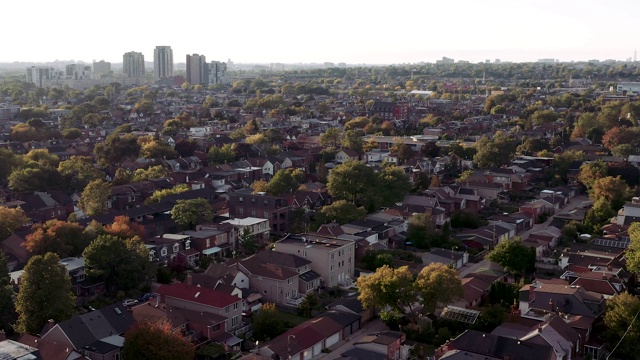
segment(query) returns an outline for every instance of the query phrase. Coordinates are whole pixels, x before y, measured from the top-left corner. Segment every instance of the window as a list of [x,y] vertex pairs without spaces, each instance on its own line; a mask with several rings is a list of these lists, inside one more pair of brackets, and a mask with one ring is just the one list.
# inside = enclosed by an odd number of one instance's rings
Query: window
[[188,239],[185,243],[185,249],[188,249],[186,250],[190,249],[190,247],[191,241],[189,240]]
[[206,247],[210,247],[210,239],[206,239]]
[[149,255],[149,261],[153,261],[155,257],[155,250],[150,250]]
[[290,298],[290,293],[288,290],[285,295],[285,296],[287,299]]
[[179,251],[180,249],[180,248],[179,244],[174,244],[173,247],[173,252],[175,253]]
[[348,263],[351,264],[351,257],[348,258]]
[[330,271],[333,272],[334,270],[334,265],[331,265],[330,267]]
[[244,209],[241,207],[239,207],[238,210],[238,215],[240,216],[244,216]]
[[79,282],[84,281],[85,279],[85,274],[83,273],[79,273],[81,274],[76,275],[76,281]]
[[240,304],[236,302],[237,303],[234,303],[233,307],[234,309],[235,310],[233,311],[238,310],[238,304]]
[[161,256],[166,256],[168,252],[167,247],[163,247],[161,250]]
[[234,316],[232,319],[232,327],[234,327],[238,325],[238,316]]
[[226,306],[225,309],[225,314],[228,314],[230,309],[229,306]]
[[289,284],[293,284],[293,278],[291,278],[287,280],[288,285]]
[[239,197],[239,202],[242,203],[243,201],[243,197]]
[[334,255],[336,254],[332,253],[330,255],[330,260],[334,261],[332,260],[334,260]]
[[256,217],[256,211],[255,210],[251,210],[251,217]]
[[264,211],[263,213],[263,217],[264,219],[268,219],[269,217],[269,215],[267,211]]

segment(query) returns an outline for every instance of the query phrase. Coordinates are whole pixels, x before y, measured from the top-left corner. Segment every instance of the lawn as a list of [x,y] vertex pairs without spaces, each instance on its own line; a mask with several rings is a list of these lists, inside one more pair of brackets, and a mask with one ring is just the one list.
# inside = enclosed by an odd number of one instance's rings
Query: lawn
[[287,328],[291,328],[296,326],[302,323],[308,319],[297,315],[292,313],[285,312],[281,310],[278,310],[278,315],[285,323]]

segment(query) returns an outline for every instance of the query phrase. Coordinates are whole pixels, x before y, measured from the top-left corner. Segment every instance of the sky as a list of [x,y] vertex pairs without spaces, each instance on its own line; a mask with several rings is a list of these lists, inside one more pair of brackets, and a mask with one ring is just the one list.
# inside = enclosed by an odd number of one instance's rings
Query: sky
[[117,0],[82,2],[66,0],[23,0],[0,2],[0,62],[43,62],[57,60],[93,61],[98,59],[120,64],[125,51],[143,52],[146,61],[153,61],[153,49],[159,45],[170,45],[174,52],[174,63],[185,62],[186,54],[198,53],[206,56],[207,61],[231,59],[235,63],[302,63],[395,64],[431,62],[444,57],[483,63],[485,59],[520,62],[549,58],[564,61],[598,59],[625,60],[634,56],[634,50],[640,47],[637,15],[640,9],[640,0],[425,0],[364,1],[346,0],[301,1],[285,0],[197,0],[169,1]]

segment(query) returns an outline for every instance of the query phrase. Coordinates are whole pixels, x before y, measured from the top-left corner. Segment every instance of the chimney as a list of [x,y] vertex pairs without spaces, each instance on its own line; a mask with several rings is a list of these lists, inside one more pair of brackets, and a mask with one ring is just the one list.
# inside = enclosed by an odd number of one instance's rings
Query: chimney
[[193,280],[193,276],[191,272],[189,272],[186,277],[186,284],[188,285],[192,285]]
[[539,324],[537,330],[538,333],[541,333],[542,331],[542,326],[543,325]]
[[554,304],[555,306],[553,299],[550,299],[549,302],[549,309],[552,313],[554,310]]

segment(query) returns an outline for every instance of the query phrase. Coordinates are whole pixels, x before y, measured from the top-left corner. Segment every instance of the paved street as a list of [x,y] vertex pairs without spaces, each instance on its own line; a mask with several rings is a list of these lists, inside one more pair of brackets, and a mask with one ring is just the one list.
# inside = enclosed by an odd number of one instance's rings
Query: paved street
[[316,359],[332,360],[341,358],[340,354],[352,348],[354,343],[358,342],[360,338],[366,335],[377,332],[386,330],[388,329],[380,319],[376,318],[367,323],[359,330],[352,334],[353,335],[348,336],[348,340],[342,340],[330,348],[331,352],[326,354],[324,353]]

